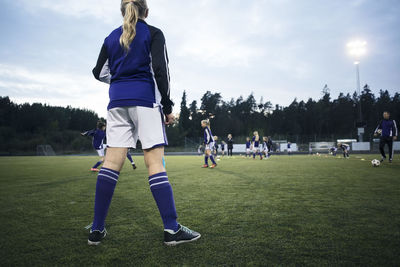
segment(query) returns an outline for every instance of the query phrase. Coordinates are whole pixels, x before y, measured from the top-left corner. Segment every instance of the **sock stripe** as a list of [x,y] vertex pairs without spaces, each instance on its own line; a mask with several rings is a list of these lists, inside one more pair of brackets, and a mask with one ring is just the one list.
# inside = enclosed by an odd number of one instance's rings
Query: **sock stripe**
[[168,176],[159,176],[161,177],[157,177],[149,179],[149,183],[154,180],[165,178],[169,179],[168,178]]
[[150,185],[150,188],[154,186],[162,184],[169,183],[168,179],[167,181],[160,182],[158,183],[154,183]]
[[99,174],[98,178],[100,179],[100,178],[104,177],[112,180],[116,182],[118,182],[118,179],[116,179],[108,175],[104,174]]
[[114,178],[118,179],[119,174],[110,170],[109,170],[102,168],[99,173],[102,174],[104,174],[104,172],[113,176]]

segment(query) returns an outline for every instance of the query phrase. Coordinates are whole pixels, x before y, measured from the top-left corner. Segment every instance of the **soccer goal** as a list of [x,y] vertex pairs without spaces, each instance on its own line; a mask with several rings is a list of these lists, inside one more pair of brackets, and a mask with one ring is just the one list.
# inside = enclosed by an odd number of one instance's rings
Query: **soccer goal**
[[54,156],[56,155],[52,147],[50,146],[52,145],[38,145],[36,149],[37,152],[37,156]]

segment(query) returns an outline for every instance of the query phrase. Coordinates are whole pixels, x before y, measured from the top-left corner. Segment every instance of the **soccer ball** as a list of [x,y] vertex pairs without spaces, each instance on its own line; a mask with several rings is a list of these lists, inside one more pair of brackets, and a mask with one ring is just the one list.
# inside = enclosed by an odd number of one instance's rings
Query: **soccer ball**
[[376,159],[373,159],[371,162],[372,166],[375,167],[379,167],[380,165],[380,161]]

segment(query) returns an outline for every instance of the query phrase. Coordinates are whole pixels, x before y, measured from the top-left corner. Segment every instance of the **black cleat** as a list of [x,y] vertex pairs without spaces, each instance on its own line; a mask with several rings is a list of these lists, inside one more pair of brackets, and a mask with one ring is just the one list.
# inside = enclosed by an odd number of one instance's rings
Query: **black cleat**
[[177,225],[179,226],[179,230],[174,234],[172,234],[166,231],[164,231],[164,243],[169,246],[173,246],[184,243],[192,242],[197,240],[201,237],[200,233],[193,231],[186,227],[181,225]]
[[384,162],[385,158],[382,157],[380,161],[382,164]]
[[392,159],[389,159],[389,163],[392,163]]
[[132,164],[133,169],[135,170],[137,168],[135,164]]
[[88,245],[94,245],[96,246],[100,244],[102,239],[106,238],[107,232],[105,228],[101,233],[99,230],[92,231],[91,229],[88,240]]

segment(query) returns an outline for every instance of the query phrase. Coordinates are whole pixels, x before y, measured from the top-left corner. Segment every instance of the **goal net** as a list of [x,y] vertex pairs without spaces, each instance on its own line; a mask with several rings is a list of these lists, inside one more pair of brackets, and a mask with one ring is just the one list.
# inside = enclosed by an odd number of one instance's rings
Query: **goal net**
[[54,156],[56,155],[53,149],[50,145],[38,145],[36,149],[37,153],[37,156]]

